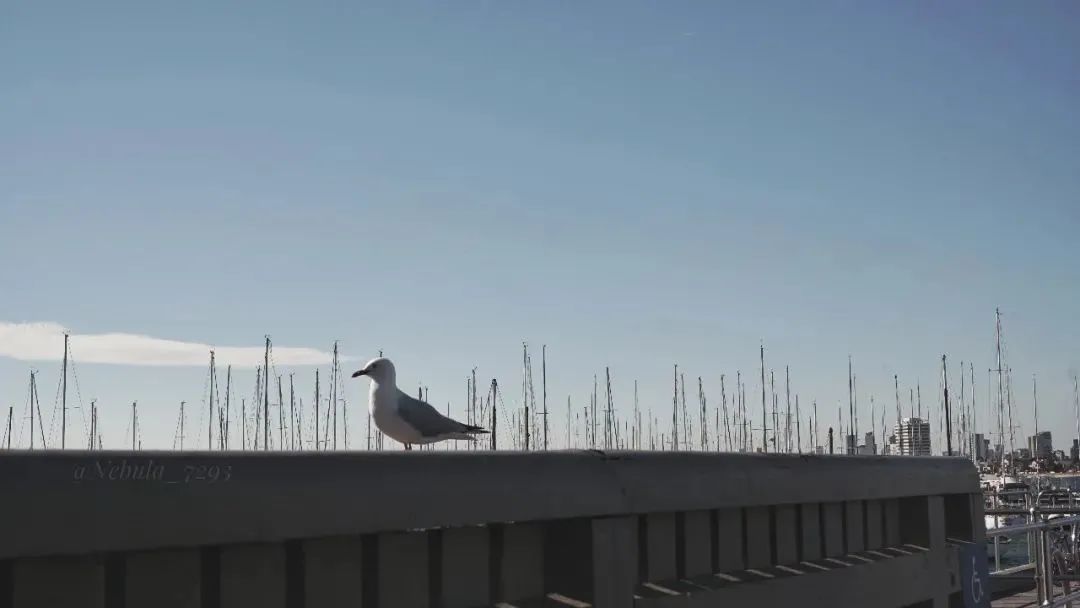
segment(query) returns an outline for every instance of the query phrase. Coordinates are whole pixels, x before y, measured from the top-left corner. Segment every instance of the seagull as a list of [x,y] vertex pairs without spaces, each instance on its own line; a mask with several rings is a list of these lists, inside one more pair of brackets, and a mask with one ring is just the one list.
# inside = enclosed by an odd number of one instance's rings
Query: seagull
[[406,450],[411,450],[412,444],[426,444],[450,439],[476,441],[475,435],[489,433],[484,428],[459,422],[442,415],[431,405],[408,395],[397,388],[395,367],[388,358],[380,357],[370,361],[361,369],[352,374],[353,378],[367,376],[371,381],[369,396],[369,411],[378,429],[391,438],[403,444]]

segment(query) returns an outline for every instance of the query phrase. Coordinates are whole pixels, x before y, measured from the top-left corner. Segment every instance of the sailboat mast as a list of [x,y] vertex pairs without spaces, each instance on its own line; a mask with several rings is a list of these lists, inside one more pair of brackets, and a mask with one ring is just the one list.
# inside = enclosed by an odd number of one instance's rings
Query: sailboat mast
[[[874,433],[874,419],[877,415],[877,405],[874,401],[874,395],[870,395],[870,433]],[[874,437],[874,450],[873,454],[877,454],[877,443],[878,437]]]
[[[1000,310],[995,308],[996,326],[996,357],[997,367],[996,371],[998,378],[998,416],[999,438],[1002,447],[1004,444],[1004,387],[1002,354],[1001,345],[1001,329]],[[1005,459],[1004,449],[1001,449],[1001,474],[1004,475]]]
[[597,428],[598,420],[597,413],[598,391],[598,382],[596,374],[594,374],[594,387],[592,395],[591,410],[591,446],[589,447],[596,448],[597,446]]
[[253,398],[253,421],[252,432],[253,436],[252,445],[253,449],[258,450],[259,441],[260,417],[262,398],[262,374],[263,368],[260,366],[256,366],[256,377],[255,390]]
[[785,448],[788,453],[792,452],[791,439],[791,413],[790,373],[789,366],[785,364],[785,380],[786,402],[785,440]]
[[678,440],[678,383],[679,377],[677,364],[675,364],[674,379],[673,405],[672,416],[672,451],[677,450]]
[[6,445],[9,450],[11,449],[11,444],[12,436],[11,434],[12,430],[12,426],[13,406],[9,406],[9,413],[7,427]]
[[641,419],[639,408],[638,387],[638,382],[636,378],[634,381],[634,423],[635,427],[634,440],[632,446],[635,449],[641,449],[641,434],[642,430]]
[[183,443],[185,434],[185,401],[181,401],[180,406],[180,430],[179,441],[180,451],[183,451],[184,447]]
[[491,450],[493,451],[497,449],[497,404],[498,389],[497,380],[493,378],[491,385]]
[[263,381],[263,449],[268,451],[269,439],[269,382],[269,356],[271,340],[268,334],[265,338]]
[[[349,437],[348,414],[347,401],[343,395],[338,396],[339,407],[341,408],[342,417],[343,439],[343,446],[347,451],[349,448]],[[338,384],[342,382],[341,378],[340,359],[339,359],[336,367],[338,368],[336,374]],[[434,446],[428,446],[433,449],[434,449]],[[336,390],[334,394],[338,394]],[[426,397],[424,401],[428,401]]]
[[611,449],[611,443],[616,430],[614,427],[612,400],[611,391],[610,368],[605,366],[605,388],[606,400],[605,449]]
[[681,390],[682,410],[683,431],[681,435],[684,447],[688,450],[692,448],[692,429],[687,410],[685,387],[685,373],[680,373]]
[[961,387],[960,390],[960,428],[959,430],[960,454],[965,455],[969,449],[970,443],[968,432],[968,421],[967,406],[965,398],[965,377],[963,371],[963,361],[961,361],[960,370]]
[[[473,367],[471,373],[471,396],[472,418],[471,424],[477,424],[479,417],[477,411],[477,390],[476,367]],[[369,428],[370,426],[370,413],[369,415]]]
[[[973,437],[977,432],[977,425],[976,388],[973,363],[969,362],[969,366],[971,383],[971,418],[972,422],[971,427],[971,433]],[[978,460],[978,454],[983,445],[976,445],[974,451],[973,460]]]
[[737,370],[737,381],[735,389],[738,403],[736,409],[739,413],[739,417],[741,421],[741,429],[739,445],[742,452],[748,451],[748,433],[747,429],[748,421],[745,408],[745,396],[741,379],[741,370]]
[[319,371],[317,368],[315,371],[315,402],[314,400],[315,427],[314,448],[316,451],[320,450],[319,416],[320,398],[319,391],[320,387],[319,376]]
[[137,402],[133,401],[132,408],[132,451],[136,450],[137,423]]
[[546,385],[546,344],[542,346],[542,395],[543,417],[543,448],[546,452],[549,446],[548,441],[549,426],[548,419],[547,396]]
[[210,354],[209,389],[209,405],[208,428],[208,437],[207,450],[213,450],[212,433],[214,417],[214,390],[216,382],[215,363],[215,353],[211,349]]
[[770,389],[770,393],[772,397],[773,440],[773,445],[774,449],[778,454],[781,450],[781,444],[779,440],[779,424],[777,395],[775,387],[775,376],[774,371],[770,369],[769,375]]
[[851,421],[853,430],[852,435],[852,447],[853,453],[858,453],[858,441],[860,433],[860,429],[858,421],[858,401],[857,374],[852,373],[852,379],[853,399],[854,405],[853,418]]
[[[729,424],[728,411],[726,396],[725,375],[721,374],[720,378],[721,382],[722,410],[724,421],[725,443],[725,449],[728,451],[732,451],[732,445],[731,428]],[[719,440],[716,441],[719,445]]]
[[801,440],[801,416],[799,404],[799,396],[800,395],[796,394],[796,433],[797,453],[801,454],[802,445]]
[[[30,375],[30,450],[34,450],[34,425],[35,403],[35,372],[31,370]],[[1080,425],[1078,425],[1078,437],[1080,437]]]
[[64,352],[62,378],[62,420],[61,443],[61,449],[64,449],[66,445],[66,409],[67,386],[67,377],[69,350],[69,335],[66,331],[64,334]]
[[848,421],[849,425],[848,436],[844,438],[845,448],[845,453],[849,454],[853,453],[853,446],[850,438],[853,434],[854,404],[854,382],[852,368],[852,358],[849,354],[849,416]]
[[567,414],[566,423],[567,427],[566,446],[567,449],[571,449],[573,447],[571,444],[571,429],[572,423],[571,418],[572,414],[571,397],[569,394],[567,397]]
[[245,411],[246,407],[245,403],[245,399],[242,398],[241,407],[241,415],[240,419],[241,425],[241,450],[247,450],[246,435],[246,413]]
[[223,449],[228,450],[229,446],[231,411],[230,406],[231,384],[231,365],[227,365],[227,372],[226,393],[225,406],[225,417],[224,432],[221,443]]
[[284,450],[286,446],[286,442],[284,442],[284,422],[283,391],[281,379],[281,375],[278,375],[276,379],[277,386],[279,397],[278,407],[279,411],[279,449]]
[[290,421],[292,428],[290,435],[290,449],[297,450],[297,435],[300,429],[300,425],[296,418],[295,405],[294,378],[292,373],[290,373]]
[[952,443],[952,429],[948,388],[946,360],[946,355],[942,354],[942,370],[943,390],[946,430],[947,454],[953,456]]
[[703,382],[700,376],[698,378],[700,417],[700,430],[699,435],[701,444],[700,449],[704,451],[708,450],[707,424],[706,403],[703,388]]
[[760,347],[761,379],[761,393],[762,415],[762,452],[767,454],[768,450],[767,423],[768,419],[766,401],[765,371],[763,343]]
[[336,340],[333,345],[333,364],[331,377],[330,404],[333,414],[333,441],[332,446],[335,451],[337,448],[337,430],[338,432],[337,415],[338,406],[337,401],[338,347],[338,343]]
[[1037,383],[1036,376],[1033,372],[1032,376],[1033,390],[1034,427],[1034,445],[1032,447],[1035,453],[1031,456],[1038,462],[1039,457],[1038,455],[1039,447],[1038,406],[1037,395]]

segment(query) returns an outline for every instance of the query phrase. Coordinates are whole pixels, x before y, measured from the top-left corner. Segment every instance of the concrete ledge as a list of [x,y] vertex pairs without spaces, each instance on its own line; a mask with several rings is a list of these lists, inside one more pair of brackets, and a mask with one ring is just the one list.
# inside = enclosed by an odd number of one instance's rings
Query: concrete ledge
[[431,528],[755,506],[876,499],[935,494],[970,493],[979,486],[971,463],[959,458],[907,458],[639,452],[446,452],[376,453],[17,451],[0,454],[0,484],[6,497],[0,503],[0,558],[250,543]]

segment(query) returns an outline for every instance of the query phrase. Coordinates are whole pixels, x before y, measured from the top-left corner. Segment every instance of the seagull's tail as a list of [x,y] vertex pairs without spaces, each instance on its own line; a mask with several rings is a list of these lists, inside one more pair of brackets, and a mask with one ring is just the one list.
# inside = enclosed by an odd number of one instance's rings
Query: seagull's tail
[[470,425],[463,425],[465,429],[465,434],[488,434],[489,431],[480,426]]
[[452,440],[462,440],[471,441],[475,442],[477,439],[475,435],[468,432],[456,432],[452,433],[447,433],[440,436],[439,440],[447,439]]

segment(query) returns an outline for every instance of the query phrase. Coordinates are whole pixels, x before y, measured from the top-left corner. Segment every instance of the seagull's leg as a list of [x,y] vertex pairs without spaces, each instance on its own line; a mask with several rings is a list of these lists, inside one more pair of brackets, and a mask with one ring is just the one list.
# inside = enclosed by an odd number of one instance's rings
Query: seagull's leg
[[406,443],[405,445],[404,443],[404,449],[407,451],[412,451],[411,444]]

